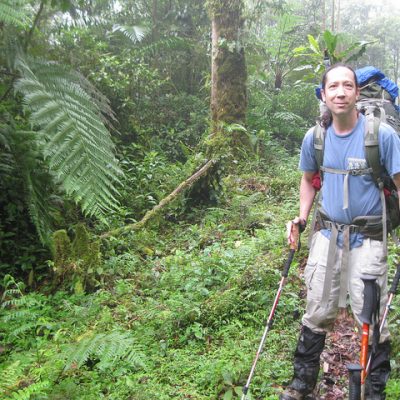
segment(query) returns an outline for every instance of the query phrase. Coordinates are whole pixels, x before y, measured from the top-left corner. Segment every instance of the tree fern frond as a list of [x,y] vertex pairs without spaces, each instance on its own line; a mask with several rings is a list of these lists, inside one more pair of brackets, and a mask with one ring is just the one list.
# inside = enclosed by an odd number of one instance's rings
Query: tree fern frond
[[[110,106],[108,99],[100,92],[96,89],[94,85],[81,74],[66,67],[49,61],[35,60],[29,59],[29,65],[31,66],[31,70],[38,71],[41,77],[45,78],[48,85],[56,87],[62,87],[65,82],[74,82],[87,94],[90,102],[95,104],[95,105],[100,112],[100,116],[103,123],[108,124],[110,119],[116,121],[115,115]],[[103,115],[108,117],[104,119]]]
[[28,190],[28,207],[30,216],[35,226],[42,243],[47,244],[51,243],[52,222],[51,211],[55,208],[50,205],[49,192],[47,189],[46,181],[43,177],[43,169],[37,169],[39,170],[29,171],[26,176],[26,182]]
[[[16,65],[22,76],[15,84],[15,89],[23,94],[25,107],[31,112],[30,119],[34,125],[41,128],[40,134],[44,137],[46,144],[43,150],[50,168],[55,174],[68,195],[81,205],[82,209],[86,214],[99,216],[116,207],[118,192],[115,185],[119,183],[119,177],[122,173],[113,154],[114,148],[110,135],[102,121],[102,111],[111,114],[103,97],[97,94],[93,97],[94,89],[86,80],[77,74],[69,72],[63,67],[53,63],[41,63],[36,60],[30,63],[20,57],[17,61]],[[82,82],[90,89],[92,96],[82,88]],[[39,209],[32,208],[32,216],[38,215]],[[39,192],[34,192],[39,200]]]
[[[0,126],[0,173],[11,174],[15,166],[14,160],[11,151],[11,138],[13,130],[9,123],[1,123]],[[4,120],[8,119],[7,113],[1,113],[0,118]]]
[[153,55],[160,51],[165,50],[169,51],[174,50],[186,50],[190,49],[193,45],[190,41],[184,38],[176,37],[165,38],[161,39],[156,42],[150,44],[140,48],[138,52],[141,54],[149,54]]
[[64,369],[67,370],[74,366],[79,368],[92,358],[98,360],[97,368],[104,370],[112,366],[117,360],[125,358],[130,354],[134,341],[128,332],[115,331],[110,333],[104,333],[96,334],[92,336],[83,338],[78,344],[79,345],[68,350],[71,352],[68,358]]
[[142,26],[131,26],[115,24],[113,27],[112,31],[113,33],[118,32],[120,32],[125,36],[130,39],[133,43],[137,43],[143,40],[144,37],[150,32],[149,28]]
[[17,167],[18,173],[23,179],[24,185],[24,193],[27,206],[31,219],[34,223],[40,238],[43,244],[48,244],[51,230],[51,213],[54,208],[50,199],[52,182],[52,179],[48,172],[48,168],[43,161],[41,154],[41,144],[37,132],[29,131],[18,131],[15,127],[10,136],[10,144],[12,147],[10,154],[13,160],[14,174]]
[[21,28],[26,28],[30,26],[31,21],[26,10],[24,6],[26,5],[26,1],[20,0],[13,0],[15,1],[7,0],[0,0],[0,22],[12,25]]

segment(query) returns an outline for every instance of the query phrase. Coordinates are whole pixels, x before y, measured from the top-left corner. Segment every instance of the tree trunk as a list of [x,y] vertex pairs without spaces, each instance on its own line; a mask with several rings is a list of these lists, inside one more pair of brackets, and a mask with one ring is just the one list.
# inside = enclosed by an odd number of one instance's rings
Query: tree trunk
[[244,21],[242,16],[243,6],[243,0],[208,0],[208,7],[212,22],[212,53],[211,76],[211,101],[212,137],[217,142],[209,144],[213,147],[210,152],[226,151],[227,146],[234,154],[238,147],[248,146],[247,137],[242,131],[233,129],[223,129],[232,124],[244,125],[247,102],[246,84],[247,76],[244,50],[241,37]]

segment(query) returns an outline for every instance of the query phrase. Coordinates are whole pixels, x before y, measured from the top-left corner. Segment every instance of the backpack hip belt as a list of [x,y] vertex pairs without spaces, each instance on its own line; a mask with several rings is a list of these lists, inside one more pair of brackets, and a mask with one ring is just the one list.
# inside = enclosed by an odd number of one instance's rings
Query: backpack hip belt
[[325,213],[319,209],[316,216],[316,230],[325,229],[332,230],[333,228],[337,229],[339,233],[343,233],[348,228],[350,234],[356,233],[360,233],[365,237],[374,240],[383,241],[383,226],[382,215],[370,216],[359,216],[353,219],[352,224],[344,224],[331,221]]
[[343,247],[340,274],[340,281],[339,302],[338,306],[342,308],[346,306],[347,293],[348,287],[348,270],[350,247],[350,235],[353,233],[359,233],[374,240],[383,240],[384,229],[381,215],[375,216],[361,216],[354,219],[351,224],[343,224],[332,221],[319,209],[316,216],[316,230],[327,229],[331,232],[327,258],[326,272],[324,280],[323,290],[321,302],[321,307],[327,307],[331,291],[333,275],[333,268],[337,245],[337,239],[340,232],[343,236]]

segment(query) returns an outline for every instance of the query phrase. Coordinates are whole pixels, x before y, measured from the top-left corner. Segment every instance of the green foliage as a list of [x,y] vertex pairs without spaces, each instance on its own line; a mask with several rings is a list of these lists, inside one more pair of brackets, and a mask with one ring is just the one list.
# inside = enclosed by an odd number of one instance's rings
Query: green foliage
[[33,383],[26,387],[15,392],[10,396],[12,397],[7,397],[6,400],[28,400],[32,399],[32,396],[36,396],[44,394],[46,388],[50,386],[50,382],[46,381],[42,381],[44,382],[39,382]]
[[398,399],[398,398],[400,394],[400,379],[393,379],[389,381],[385,391],[387,400],[393,400]]
[[[297,70],[308,70],[312,71],[308,74],[308,79],[315,79],[315,75],[319,76],[325,68],[324,62],[327,61],[332,64],[339,62],[349,63],[355,61],[361,57],[366,51],[367,46],[374,42],[368,41],[351,41],[347,35],[338,33],[339,34],[334,34],[327,30],[323,33],[322,38],[316,38],[311,35],[307,35],[308,39],[308,46],[302,46],[294,49],[295,56],[303,58],[303,66],[298,68]],[[342,51],[343,46],[348,46],[343,50]]]
[[[0,172],[1,176],[0,183],[0,206],[2,210],[2,217],[0,221],[0,234],[2,238],[0,248],[0,257],[3,268],[14,274],[19,268],[25,271],[31,272],[36,268],[46,253],[36,238],[37,233],[42,243],[49,243],[49,236],[52,226],[52,217],[59,197],[50,195],[54,190],[52,179],[40,154],[36,133],[25,129],[26,121],[18,115],[14,117],[10,114],[14,111],[12,104],[4,103],[0,111],[3,120],[0,124]],[[23,248],[27,251],[23,258]],[[35,221],[36,231],[34,225],[31,221]]]
[[115,24],[112,31],[115,32],[120,32],[123,34],[128,38],[134,43],[140,42],[148,33],[150,31],[144,27],[136,26],[127,26],[123,25]]
[[76,346],[72,346],[67,351],[69,354],[65,366],[66,371],[72,368],[79,368],[92,361],[99,370],[104,371],[111,368],[121,359],[134,363],[138,359],[133,348],[134,341],[130,333],[116,331],[108,333],[101,333],[93,334],[89,332],[82,338]]
[[117,202],[115,197],[118,193],[115,187],[120,172],[113,154],[113,146],[108,132],[103,124],[100,112],[106,110],[107,105],[103,103],[104,99],[92,96],[82,89],[83,78],[55,64],[35,62],[29,65],[25,59],[19,58],[15,63],[22,76],[15,84],[16,90],[23,93],[26,106],[33,113],[29,116],[33,124],[41,128],[40,134],[42,141],[46,142],[43,148],[43,153],[49,161],[49,165],[68,194],[81,204],[83,209],[87,214],[100,216],[109,210],[115,208]]
[[74,230],[74,239],[72,243],[65,229],[57,231],[53,234],[53,263],[52,263],[55,280],[54,284],[61,285],[66,288],[72,288],[76,294],[81,293],[86,290],[91,290],[98,285],[96,278],[103,270],[100,268],[101,260],[100,246],[98,241],[91,238],[86,228],[83,224],[77,224]]
[[0,0],[0,21],[6,24],[9,24],[21,28],[27,28],[31,22],[29,16],[26,11],[26,9],[24,6],[28,3],[24,0]]
[[[143,0],[128,3],[102,2],[81,2],[62,1],[42,2],[43,8],[27,6],[29,13],[37,12],[38,24],[34,29],[23,8],[4,9],[5,1],[0,2],[1,48],[5,50],[0,66],[5,78],[0,85],[2,120],[0,127],[0,272],[13,272],[2,283],[0,354],[0,398],[114,400],[239,399],[265,324],[286,257],[285,223],[298,210],[298,151],[301,139],[318,112],[312,85],[300,83],[304,70],[294,71],[295,67],[320,64],[323,44],[337,57],[342,39],[348,44],[356,42],[327,34],[316,42],[311,39],[304,54],[311,54],[312,61],[293,56],[292,47],[300,45],[309,33],[316,41],[319,15],[310,2],[299,2],[313,12],[301,19],[291,4],[255,2],[253,19],[248,15],[247,49],[249,106],[246,125],[229,124],[224,127],[228,135],[240,130],[250,141],[255,154],[248,153],[246,161],[235,165],[234,173],[221,179],[218,201],[212,208],[201,208],[199,198],[180,199],[142,230],[99,242],[92,233],[134,222],[175,188],[192,171],[209,124],[209,25],[203,1],[158,1],[151,11]],[[304,300],[302,283],[297,268],[306,256],[306,249],[297,254],[252,384],[251,398],[274,399],[292,372],[291,359]],[[393,371],[387,390],[389,398],[398,398],[399,341],[393,336]],[[17,39],[36,57],[58,60],[59,64],[18,58],[18,77],[12,68]],[[32,219],[45,242],[53,230],[53,261],[36,240]],[[103,218],[99,221],[81,215],[70,199],[83,203],[86,214],[99,213]],[[20,283],[21,269],[41,278],[35,285]],[[399,324],[397,297],[388,319],[395,332]],[[117,143],[117,152],[124,175],[120,175],[111,139]],[[107,133],[107,120],[112,120],[119,132]],[[109,102],[81,75],[86,76],[109,98]],[[13,81],[21,91],[10,100]],[[226,49],[234,49],[234,41],[225,40]],[[76,74],[61,65],[70,65],[83,75]],[[150,26],[147,32],[139,32],[137,26]],[[91,195],[101,200],[92,208]],[[19,104],[24,99],[24,115]]]

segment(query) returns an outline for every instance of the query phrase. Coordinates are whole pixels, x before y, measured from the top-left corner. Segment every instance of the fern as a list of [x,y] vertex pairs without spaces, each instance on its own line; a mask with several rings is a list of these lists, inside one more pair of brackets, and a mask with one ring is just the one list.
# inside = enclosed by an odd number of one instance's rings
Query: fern
[[69,349],[70,354],[66,362],[65,369],[66,371],[72,367],[79,368],[90,360],[98,360],[97,368],[101,370],[105,370],[113,365],[117,361],[121,359],[126,359],[129,361],[135,360],[132,354],[132,348],[134,344],[133,338],[126,332],[115,331],[110,333],[100,333],[81,339],[77,346],[75,346]]
[[0,0],[0,22],[22,28],[27,28],[31,22],[29,17],[24,7],[27,2],[22,0],[13,0],[15,1],[7,0]]
[[11,342],[16,338],[21,337],[25,333],[31,333],[48,321],[43,321],[41,310],[44,304],[42,295],[34,294],[24,295],[22,291],[23,287],[22,283],[17,283],[11,275],[6,275],[4,280],[5,284],[5,290],[2,299],[0,311],[2,315],[0,321],[8,329],[4,329],[4,340]]
[[38,395],[43,394],[44,390],[48,388],[50,386],[50,382],[48,381],[42,381],[44,382],[40,382],[34,383],[12,394],[12,396],[5,400],[29,400],[31,399],[33,395]]
[[112,31],[113,33],[117,32],[121,32],[123,34],[128,38],[134,43],[137,43],[143,40],[144,37],[149,33],[149,29],[145,27],[139,26],[130,26],[115,24],[113,27]]
[[145,46],[141,48],[138,52],[138,54],[147,55],[154,55],[161,51],[166,50],[169,52],[173,50],[179,51],[183,50],[187,50],[193,47],[193,44],[188,40],[184,38],[176,37],[169,37],[167,38],[163,38],[155,42]]
[[33,395],[43,394],[44,389],[50,386],[50,382],[46,381],[41,382],[37,382],[30,385],[21,389],[18,389],[22,380],[24,379],[24,368],[27,365],[21,365],[20,361],[16,361],[4,368],[0,373],[0,395],[2,399],[7,400],[27,400],[31,399]]
[[21,176],[24,190],[22,194],[25,198],[31,218],[37,230],[39,237],[44,244],[48,244],[50,240],[51,224],[52,220],[50,216],[53,209],[51,202],[51,194],[53,187],[52,179],[40,153],[40,144],[38,140],[38,133],[31,131],[19,131],[12,120],[5,115],[6,124],[0,125],[0,148],[2,151],[0,155],[0,172],[7,176]]
[[0,371],[0,395],[3,397],[8,392],[18,385],[18,381],[23,374],[23,369],[19,360],[17,360]]
[[[116,187],[121,171],[113,154],[114,148],[110,135],[104,124],[104,113],[113,116],[104,97],[97,93],[93,87],[79,74],[68,71],[58,64],[35,61],[28,62],[20,56],[15,63],[22,76],[15,84],[15,89],[24,95],[24,102],[27,110],[31,112],[30,119],[34,126],[40,127],[41,138],[45,143],[43,151],[45,157],[48,161],[50,170],[54,172],[58,181],[69,195],[77,202],[81,204],[82,210],[89,215],[95,215],[100,217],[110,210],[115,209],[118,203],[116,198],[118,194]],[[39,197],[41,190],[35,192],[33,179],[31,182],[31,193]],[[34,217],[40,213],[33,208],[32,213]]]

